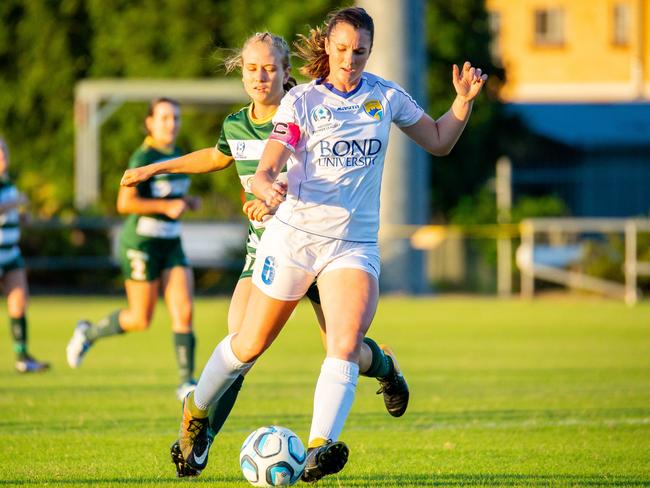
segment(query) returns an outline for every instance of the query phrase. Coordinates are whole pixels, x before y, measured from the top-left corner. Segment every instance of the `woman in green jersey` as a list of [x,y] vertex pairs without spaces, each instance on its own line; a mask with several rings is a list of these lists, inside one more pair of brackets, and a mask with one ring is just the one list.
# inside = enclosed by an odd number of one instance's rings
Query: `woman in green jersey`
[[[182,157],[128,170],[124,174],[121,184],[130,187],[161,174],[193,174],[213,172],[226,168],[234,162],[246,197],[244,211],[249,218],[249,226],[246,261],[232,297],[228,314],[228,333],[236,333],[241,325],[252,287],[251,279],[257,244],[264,229],[264,222],[275,210],[253,196],[250,189],[250,182],[255,173],[267,139],[273,127],[272,119],[285,92],[296,84],[290,76],[290,50],[285,40],[276,35],[266,32],[255,34],[246,40],[242,48],[226,60],[226,72],[241,70],[243,85],[252,102],[248,105],[225,119],[217,145],[188,154]],[[379,379],[384,393],[386,382],[390,382],[396,395],[400,397],[400,409],[390,411],[391,415],[398,416],[403,415],[408,399],[408,388],[402,376],[396,374],[392,359],[372,339],[366,338],[361,352],[360,365],[361,374]],[[234,404],[244,378],[240,375],[226,393],[210,408],[208,434],[210,443],[225,421]],[[172,447],[172,457],[179,476],[190,476],[200,474],[200,469],[187,465],[179,447],[176,442]],[[312,303],[323,335],[326,329],[317,289],[314,283],[307,293]],[[395,396],[388,398],[384,395],[385,401],[395,401]]]
[[[117,208],[119,213],[128,215],[119,239],[119,255],[124,276],[128,307],[114,312],[95,324],[83,320],[79,322],[67,347],[67,361],[72,368],[78,368],[85,353],[98,339],[126,332],[145,330],[150,326],[158,296],[161,289],[172,319],[172,327],[180,379],[177,395],[182,399],[196,384],[193,377],[195,340],[192,328],[193,276],[182,247],[179,219],[186,210],[195,210],[200,203],[197,198],[188,196],[190,181],[186,174],[159,175],[132,188],[122,187],[118,195]],[[181,156],[182,152],[175,144],[181,121],[179,104],[170,98],[159,98],[151,101],[145,123],[148,134],[142,145],[131,156],[129,168],[137,168],[159,161]]]
[[23,259],[18,245],[20,238],[19,216],[18,207],[27,203],[26,197],[16,189],[9,177],[8,169],[9,163],[9,152],[4,139],[0,137],[0,281],[7,299],[7,307],[9,316],[11,333],[14,344],[14,351],[16,355],[15,368],[19,373],[28,373],[44,371],[49,368],[49,364],[38,360],[28,354],[27,345],[27,328],[26,311],[29,293],[26,273]]

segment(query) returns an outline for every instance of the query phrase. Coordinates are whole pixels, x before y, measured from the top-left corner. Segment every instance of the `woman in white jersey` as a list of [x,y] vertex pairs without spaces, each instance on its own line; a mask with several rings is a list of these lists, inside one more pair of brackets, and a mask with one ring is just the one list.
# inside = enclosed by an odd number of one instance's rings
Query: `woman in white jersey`
[[[451,74],[457,95],[450,110],[436,121],[429,117],[400,86],[363,71],[372,47],[374,28],[372,20],[362,8],[346,8],[332,14],[323,30],[312,30],[310,37],[303,39],[301,53],[307,60],[305,70],[315,81],[295,87],[284,97],[274,120],[274,126],[251,186],[254,194],[271,206],[280,205],[275,218],[270,222],[258,248],[248,309],[239,332],[221,341],[205,368],[194,394],[185,402],[179,440],[187,459],[204,459],[205,435],[197,426],[210,404],[221,396],[238,375],[248,370],[276,337],[309,285],[317,278],[327,329],[327,352],[315,390],[313,415],[303,480],[311,482],[341,470],[347,461],[348,448],[339,438],[355,394],[360,346],[374,315],[378,299],[379,255],[377,244],[381,174],[391,121],[432,155],[447,155],[461,134],[470,115],[472,104],[488,77],[466,62],[461,70],[455,65]],[[287,164],[288,188],[275,178]]]
[[[250,219],[246,261],[230,303],[228,315],[228,333],[236,333],[241,325],[252,287],[251,278],[256,257],[257,244],[265,229],[264,218],[275,210],[268,207],[250,192],[250,182],[257,169],[264,145],[273,127],[272,119],[286,90],[296,85],[290,75],[290,51],[285,39],[272,33],[265,32],[254,34],[245,41],[242,48],[227,59],[225,63],[227,72],[241,70],[244,87],[253,102],[227,117],[224,122],[217,146],[200,150],[181,157],[127,170],[122,181],[123,185],[133,186],[147,180],[156,175],[167,173],[205,173],[221,170],[235,163],[242,187],[246,194],[244,209]],[[379,346],[369,338],[364,338],[360,356],[360,370],[362,375],[378,378],[387,410],[392,416],[400,416],[405,412],[408,402],[408,387],[398,369],[392,353],[384,346]],[[222,396],[210,406],[207,441],[211,443],[230,413],[244,380],[243,375],[239,375]],[[179,477],[198,475],[206,463],[187,464],[178,443],[173,443],[171,451],[172,458]],[[306,292],[316,313],[324,337],[326,328],[316,286],[312,284]],[[281,175],[281,180],[286,181],[286,175]]]

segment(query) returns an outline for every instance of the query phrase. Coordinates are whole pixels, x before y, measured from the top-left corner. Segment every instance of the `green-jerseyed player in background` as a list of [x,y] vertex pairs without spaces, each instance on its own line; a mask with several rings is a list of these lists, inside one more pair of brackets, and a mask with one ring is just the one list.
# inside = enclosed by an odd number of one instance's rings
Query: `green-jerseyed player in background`
[[27,345],[28,341],[26,311],[28,299],[28,286],[24,263],[18,243],[20,239],[19,215],[18,206],[27,203],[26,197],[18,191],[11,181],[8,174],[9,160],[8,148],[4,139],[0,137],[0,281],[6,294],[11,333],[14,344],[14,351],[16,355],[15,370],[21,373],[41,372],[49,369],[49,364],[35,359],[28,352]]
[[[175,352],[178,364],[180,380],[177,395],[181,400],[195,385],[194,375],[195,339],[192,328],[193,276],[182,247],[179,217],[188,209],[195,210],[200,200],[188,196],[190,178],[183,174],[157,176],[132,188],[121,188],[118,195],[117,208],[121,214],[128,214],[119,242],[119,256],[124,276],[128,308],[115,311],[95,324],[83,320],[79,322],[67,347],[67,361],[72,368],[77,368],[90,347],[99,339],[127,332],[146,330],[150,324],[161,287],[171,317]],[[183,155],[175,143],[180,126],[180,108],[176,101],[166,98],[159,98],[151,101],[145,123],[148,134],[141,147],[134,152],[129,162],[129,168],[136,168]]]
[[[216,147],[203,149],[179,158],[128,170],[122,180],[122,185],[133,186],[161,174],[207,173],[227,168],[234,160],[246,197],[244,211],[250,218],[246,262],[231,299],[228,316],[229,334],[236,334],[241,326],[252,285],[251,279],[257,244],[264,229],[263,221],[275,212],[253,196],[250,190],[250,181],[255,173],[266,141],[273,127],[272,119],[286,90],[296,84],[290,76],[290,50],[285,40],[276,35],[265,32],[255,34],[246,41],[242,49],[226,60],[226,71],[241,70],[244,87],[253,103],[226,118]],[[359,367],[362,375],[378,378],[381,386],[379,393],[383,393],[386,407],[390,414],[397,417],[405,412],[409,396],[408,387],[391,352],[384,346],[378,346],[371,338],[366,338],[361,349]],[[196,432],[196,444],[204,442],[201,452],[202,465],[188,463],[187,455],[177,441],[172,445],[171,454],[179,476],[196,476],[207,462],[207,450],[232,409],[245,377],[240,375],[209,411],[209,418],[203,418]],[[316,286],[312,285],[307,294],[311,301],[320,325],[323,340],[327,332]],[[190,393],[184,403],[191,408],[195,401]],[[206,379],[210,377],[209,360],[205,375]]]

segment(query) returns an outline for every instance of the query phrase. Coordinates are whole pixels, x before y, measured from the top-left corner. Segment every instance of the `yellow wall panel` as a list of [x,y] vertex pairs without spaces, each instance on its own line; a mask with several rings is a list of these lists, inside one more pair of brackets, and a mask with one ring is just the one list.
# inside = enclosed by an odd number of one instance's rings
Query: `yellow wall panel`
[[[498,45],[503,64],[506,69],[507,81],[501,94],[504,99],[510,101],[545,100],[612,100],[650,98],[650,0],[487,0],[486,4],[488,11],[499,15]],[[535,11],[544,9],[559,9],[563,10],[564,41],[560,44],[544,45],[535,41]],[[629,42],[620,46],[614,42],[614,11],[616,5],[625,5],[629,10]]]

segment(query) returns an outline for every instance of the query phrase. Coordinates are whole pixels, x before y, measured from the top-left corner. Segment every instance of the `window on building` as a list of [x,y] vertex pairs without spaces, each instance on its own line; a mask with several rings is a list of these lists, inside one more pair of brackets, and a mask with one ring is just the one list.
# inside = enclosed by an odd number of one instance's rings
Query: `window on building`
[[563,45],[565,41],[565,20],[564,9],[544,9],[535,11],[535,44],[540,45],[553,45],[551,46]]
[[488,24],[491,38],[489,47],[491,58],[495,66],[503,67],[502,59],[502,55],[500,38],[501,34],[501,18],[499,12],[490,11],[488,14]]
[[613,42],[615,45],[624,46],[628,44],[630,39],[630,7],[626,4],[618,4],[614,6],[613,17]]

